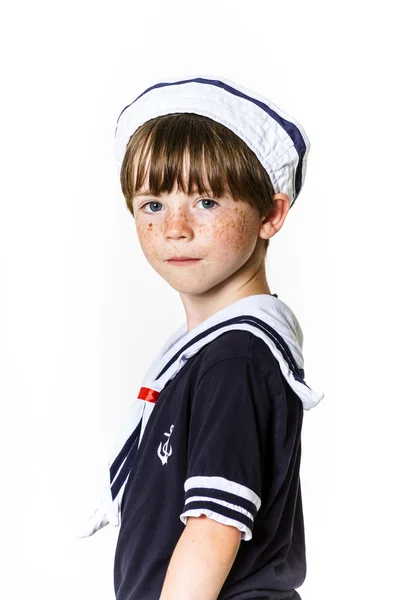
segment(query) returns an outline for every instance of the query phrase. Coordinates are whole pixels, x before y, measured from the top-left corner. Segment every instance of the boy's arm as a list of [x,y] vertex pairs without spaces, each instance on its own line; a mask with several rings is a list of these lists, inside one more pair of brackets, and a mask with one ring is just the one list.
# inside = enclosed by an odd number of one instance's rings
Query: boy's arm
[[204,515],[197,517],[189,517],[172,555],[165,578],[160,600],[216,600],[223,585],[230,571],[239,549],[241,537],[240,531],[235,527],[220,523]]

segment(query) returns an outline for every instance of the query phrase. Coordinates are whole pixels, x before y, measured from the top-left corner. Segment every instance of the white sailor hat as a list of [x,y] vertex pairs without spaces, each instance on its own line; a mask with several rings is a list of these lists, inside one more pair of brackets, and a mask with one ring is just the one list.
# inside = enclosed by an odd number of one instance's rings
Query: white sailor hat
[[155,117],[172,113],[194,113],[208,117],[226,126],[240,137],[256,155],[268,174],[275,192],[287,194],[292,206],[300,192],[305,179],[307,158],[310,146],[309,139],[299,122],[280,109],[268,99],[253,91],[226,78],[213,75],[202,75],[167,79],[152,85],[139,94],[130,104],[123,109],[118,118],[115,133],[116,154],[118,170],[120,172],[127,145],[132,134],[146,121]]

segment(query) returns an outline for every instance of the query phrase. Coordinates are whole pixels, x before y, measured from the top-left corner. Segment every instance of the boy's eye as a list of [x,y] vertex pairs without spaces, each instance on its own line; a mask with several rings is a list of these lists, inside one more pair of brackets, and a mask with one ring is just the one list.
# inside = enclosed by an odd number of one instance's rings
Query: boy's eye
[[[143,209],[148,206],[153,206],[154,208],[154,205],[161,205],[161,203],[156,201],[150,201],[152,202],[148,202],[142,206],[142,210]],[[151,210],[151,212],[158,212],[157,210],[155,211]]]
[[[146,203],[142,206],[142,210],[143,209],[148,206],[150,210],[150,212],[154,213],[156,212],[160,212],[160,210],[152,210],[158,205],[162,206],[162,203],[161,203],[157,201],[151,201]],[[204,207],[207,209],[213,209],[215,204],[216,204],[216,201],[210,198],[204,198],[200,200],[199,201],[199,202],[204,203],[212,203],[211,207],[209,204]]]
[[[211,203],[209,202],[213,203],[213,205],[217,204],[216,203],[213,199],[205,198],[206,199],[201,199],[200,202]],[[209,206],[207,207],[210,208],[214,208],[214,206]]]

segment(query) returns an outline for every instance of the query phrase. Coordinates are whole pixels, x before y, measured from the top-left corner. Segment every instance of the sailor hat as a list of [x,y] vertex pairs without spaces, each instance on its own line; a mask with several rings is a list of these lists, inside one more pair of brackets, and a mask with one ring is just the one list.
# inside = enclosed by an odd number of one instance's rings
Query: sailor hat
[[226,126],[240,137],[255,154],[269,175],[275,194],[288,194],[291,208],[300,192],[305,178],[310,142],[303,128],[298,121],[283,111],[267,98],[226,78],[213,75],[203,75],[175,78],[171,78],[155,83],[143,91],[128,105],[123,109],[118,118],[115,133],[115,143],[118,172],[120,172],[127,145],[132,134],[146,121],[155,117],[172,113],[194,113],[208,117]]

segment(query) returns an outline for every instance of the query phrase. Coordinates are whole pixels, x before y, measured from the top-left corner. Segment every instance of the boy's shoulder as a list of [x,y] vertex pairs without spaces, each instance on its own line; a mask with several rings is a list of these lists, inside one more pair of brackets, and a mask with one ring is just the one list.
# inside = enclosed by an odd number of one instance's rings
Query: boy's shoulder
[[245,362],[250,361],[256,365],[265,372],[280,371],[279,364],[268,345],[256,335],[246,330],[234,329],[221,334],[209,343],[205,345],[201,352],[199,357],[198,372],[199,378],[217,363],[233,359],[240,359]]

